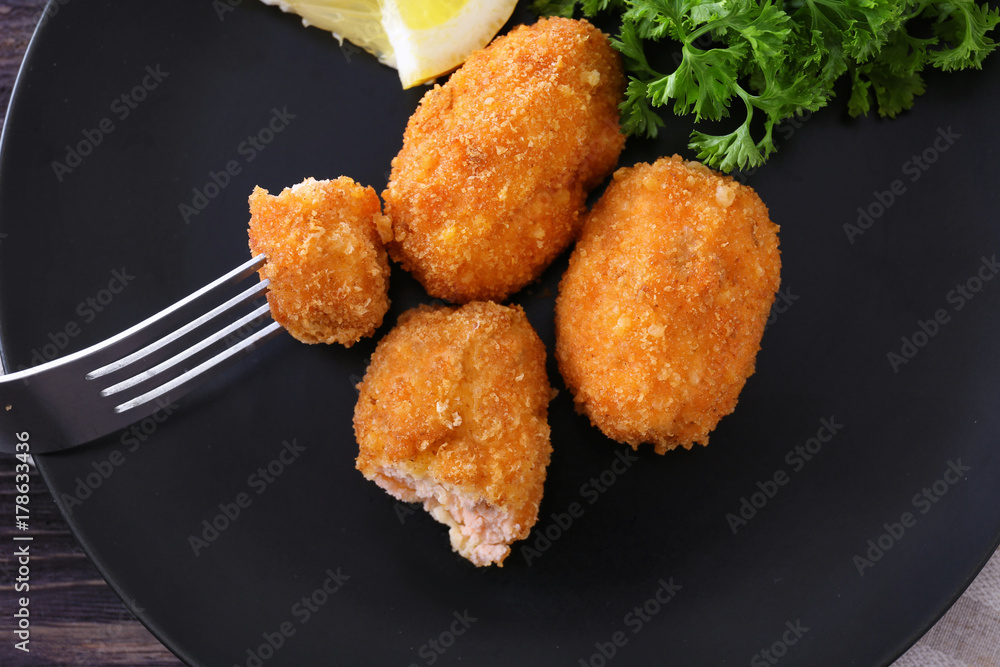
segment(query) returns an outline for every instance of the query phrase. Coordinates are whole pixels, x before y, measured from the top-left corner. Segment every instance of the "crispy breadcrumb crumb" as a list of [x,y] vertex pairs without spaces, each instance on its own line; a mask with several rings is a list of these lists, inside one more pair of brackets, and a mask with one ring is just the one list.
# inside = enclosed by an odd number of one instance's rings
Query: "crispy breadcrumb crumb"
[[340,343],[349,347],[363,337],[373,335],[389,307],[388,290],[389,266],[384,243],[392,233],[382,214],[380,202],[373,188],[360,186],[347,176],[319,182],[311,177],[275,196],[257,186],[250,197],[249,245],[253,254],[266,253],[267,261],[259,271],[261,279],[270,279],[268,300],[273,318],[299,340],[306,343]]
[[513,541],[526,538],[536,520],[551,450],[547,411],[552,392],[545,369],[545,348],[519,306],[507,307],[490,302],[473,302],[460,308],[420,306],[403,314],[396,327],[380,341],[361,384],[353,423],[359,448],[357,469],[399,500],[422,503],[439,522],[449,525],[452,548],[478,566],[503,563]]
[[661,454],[674,447],[708,443],[709,433],[722,417],[734,411],[739,393],[754,370],[755,359],[780,278],[777,226],[770,221],[767,209],[753,190],[698,164],[673,157],[616,171],[612,184],[590,213],[560,285],[556,308],[556,354],[561,372],[580,410],[610,438],[634,446],[648,442]]

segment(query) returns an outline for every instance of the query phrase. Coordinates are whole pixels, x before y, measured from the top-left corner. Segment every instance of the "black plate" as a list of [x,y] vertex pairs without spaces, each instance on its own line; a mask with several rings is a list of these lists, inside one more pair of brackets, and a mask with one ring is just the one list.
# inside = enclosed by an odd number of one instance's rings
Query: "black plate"
[[[133,431],[37,461],[80,541],[110,583],[164,643],[190,664],[726,665],[730,664],[885,665],[915,640],[971,580],[1000,539],[998,386],[1000,309],[996,110],[1000,101],[1000,70],[994,55],[983,71],[928,77],[928,94],[897,121],[848,120],[841,99],[799,125],[779,130],[780,153],[750,179],[782,228],[783,289],[753,375],[735,413],[722,421],[709,447],[657,456],[614,445],[574,413],[565,389],[550,407],[555,449],[539,523],[501,569],[476,569],[449,551],[445,528],[395,502],[354,470],[353,389],[376,342],[368,339],[352,348],[304,346],[284,337]],[[97,342],[165,306],[246,258],[247,195],[255,183],[276,191],[303,178],[348,175],[380,190],[421,90],[401,92],[394,71],[259,2],[142,2],[82,0],[64,4],[35,37],[10,109],[0,162],[0,333],[8,371]],[[566,257],[517,297],[551,350],[553,296]],[[685,150],[686,122],[674,121],[659,142],[631,141],[622,164]],[[394,267],[390,327],[399,312],[427,298],[407,274]],[[226,527],[195,555],[191,540],[213,522]]]

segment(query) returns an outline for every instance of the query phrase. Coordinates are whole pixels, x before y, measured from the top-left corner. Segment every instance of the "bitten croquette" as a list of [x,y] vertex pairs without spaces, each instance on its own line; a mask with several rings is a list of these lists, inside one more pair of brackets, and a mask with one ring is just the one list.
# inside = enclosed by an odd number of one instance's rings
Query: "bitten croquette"
[[675,157],[616,171],[613,181],[587,218],[559,288],[556,306],[556,355],[561,373],[578,407],[606,436],[637,448],[640,443],[652,443],[659,454],[675,447],[708,443],[709,435],[722,417],[732,412],[746,380],[754,371],[756,355],[780,279],[777,226],[770,221],[768,210],[753,190],[698,163]]
[[510,542],[526,538],[536,521],[551,451],[547,411],[552,394],[545,368],[545,348],[519,306],[508,307],[489,302],[474,302],[458,308],[421,306],[403,313],[397,325],[378,344],[362,382],[354,416],[354,430],[359,447],[356,468],[398,500],[421,503],[436,520],[450,527],[451,548],[478,566],[501,564],[510,552]]
[[393,160],[389,184],[383,195],[386,215],[391,219],[394,237],[388,248],[392,258],[413,274],[431,295],[458,303],[481,299],[501,301],[535,279],[577,236],[587,193],[612,171],[625,142],[618,123],[624,80],[620,58],[604,34],[585,21],[553,18],[516,28],[473,55],[445,83],[427,92],[407,124],[401,151]]
[[388,290],[389,266],[384,243],[392,232],[381,213],[380,201],[373,188],[359,185],[349,178],[341,177],[335,180],[317,180],[309,178],[275,196],[257,186],[250,197],[249,245],[253,255],[265,253],[268,259],[259,272],[261,279],[271,280],[267,296],[273,318],[298,340],[307,343],[339,343],[349,347],[362,338],[374,334],[389,306]]

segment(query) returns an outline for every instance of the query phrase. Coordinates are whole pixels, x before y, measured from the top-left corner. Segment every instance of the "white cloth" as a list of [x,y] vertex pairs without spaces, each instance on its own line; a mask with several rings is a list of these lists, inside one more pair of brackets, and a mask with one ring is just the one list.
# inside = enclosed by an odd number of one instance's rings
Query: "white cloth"
[[1000,667],[1000,550],[998,550],[966,591],[940,620],[908,651],[891,667]]

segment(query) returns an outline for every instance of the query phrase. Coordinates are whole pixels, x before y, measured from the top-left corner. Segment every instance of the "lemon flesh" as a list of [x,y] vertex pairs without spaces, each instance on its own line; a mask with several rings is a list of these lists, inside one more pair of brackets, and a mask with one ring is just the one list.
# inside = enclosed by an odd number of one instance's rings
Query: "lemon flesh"
[[471,53],[486,46],[511,16],[517,0],[385,0],[382,10],[382,24],[396,55],[396,65],[404,89],[416,86],[460,66]]
[[397,69],[404,88],[409,88],[431,80],[460,66],[471,53],[486,46],[511,16],[517,0],[261,0],[266,4],[280,7],[283,11],[298,14],[306,26],[312,25],[331,32],[340,40],[346,39],[376,56],[383,63]]
[[[458,14],[469,0],[441,0],[433,2],[411,1],[404,1],[393,3],[403,23],[411,30],[423,30],[436,27],[448,21]],[[387,4],[387,0],[383,0],[383,4]]]
[[382,63],[392,67],[396,66],[393,50],[381,22],[381,0],[261,0],[266,4],[279,7],[282,11],[300,15],[304,26],[312,26],[332,32],[341,43],[346,39],[377,57]]

